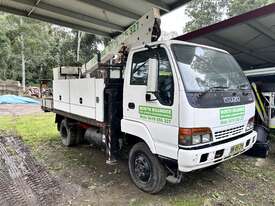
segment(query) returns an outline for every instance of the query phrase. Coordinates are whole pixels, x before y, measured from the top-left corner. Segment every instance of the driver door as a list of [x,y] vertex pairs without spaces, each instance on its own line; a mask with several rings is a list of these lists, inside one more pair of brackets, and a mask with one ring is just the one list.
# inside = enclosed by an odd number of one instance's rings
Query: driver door
[[[124,112],[124,118],[132,121],[139,122],[146,126],[154,141],[157,153],[166,157],[177,158],[178,140],[178,114],[179,110],[178,105],[178,86],[176,83],[175,73],[172,68],[171,59],[168,54],[168,50],[163,47],[160,47],[149,50],[147,49],[139,50],[130,54],[131,61],[131,65],[126,65],[132,68],[128,69],[126,85],[124,87],[124,106],[123,104]],[[158,66],[158,90],[156,94],[148,94],[151,96],[151,100],[146,100],[147,82],[149,65],[149,58],[157,58]]]

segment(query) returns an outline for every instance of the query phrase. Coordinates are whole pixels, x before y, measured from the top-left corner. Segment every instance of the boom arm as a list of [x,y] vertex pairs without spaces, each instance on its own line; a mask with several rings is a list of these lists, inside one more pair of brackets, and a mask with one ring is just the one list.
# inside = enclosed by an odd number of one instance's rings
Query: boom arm
[[[108,61],[121,51],[122,47],[126,46],[128,50],[129,49],[134,46],[145,44],[155,41],[159,38],[160,34],[160,14],[159,9],[153,8],[149,11],[132,25],[125,31],[116,38],[111,40],[105,48],[100,54],[101,58],[101,62],[104,63]],[[92,72],[97,69],[98,61],[97,55],[88,62],[82,66],[82,74],[85,75]]]

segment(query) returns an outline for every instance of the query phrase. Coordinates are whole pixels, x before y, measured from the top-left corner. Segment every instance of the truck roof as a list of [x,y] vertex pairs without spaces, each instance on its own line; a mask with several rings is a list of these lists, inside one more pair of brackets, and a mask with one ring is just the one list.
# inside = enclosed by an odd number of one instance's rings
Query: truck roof
[[[161,44],[164,44],[168,46],[170,46],[172,44],[179,44],[192,46],[196,46],[205,48],[214,50],[225,53],[229,54],[230,53],[226,51],[221,49],[205,45],[198,44],[190,42],[183,41],[179,40],[167,40],[163,41],[158,41],[146,44],[150,46]],[[139,46],[133,47],[133,50],[137,50],[145,47],[143,46],[145,45],[141,45]]]

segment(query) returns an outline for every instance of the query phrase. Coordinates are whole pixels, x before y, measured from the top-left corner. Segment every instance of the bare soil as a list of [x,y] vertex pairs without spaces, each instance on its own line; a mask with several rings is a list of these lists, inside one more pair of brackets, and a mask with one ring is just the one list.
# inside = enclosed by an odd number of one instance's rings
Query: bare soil
[[39,149],[38,155],[47,167],[68,184],[79,186],[80,191],[69,200],[72,205],[192,205],[217,205],[221,206],[225,205],[240,205],[275,206],[275,152],[271,153],[268,159],[261,159],[250,157],[244,155],[228,161],[224,163],[215,169],[209,170],[202,170],[191,173],[185,175],[182,183],[175,185],[168,183],[162,192],[156,195],[150,195],[140,191],[132,183],[129,176],[127,166],[127,160],[120,160],[116,166],[110,166],[105,164],[105,154],[97,148],[83,145],[73,148],[64,148],[61,144],[52,142],[51,146],[42,145]]
[[32,104],[1,104],[0,107],[0,116],[5,115],[23,115],[37,113],[41,113],[42,111],[40,105]]
[[56,179],[49,174],[45,168],[39,164],[32,156],[29,150],[25,146],[21,140],[17,137],[2,134],[0,137],[0,202],[0,206],[11,205],[24,205],[28,206],[43,205],[53,205],[58,202],[58,200],[62,193],[62,189],[60,185]]
[[[214,170],[203,170],[190,173],[185,175],[182,183],[177,185],[167,184],[163,191],[156,195],[149,195],[137,189],[130,180],[127,167],[127,160],[119,160],[118,164],[114,166],[106,165],[104,152],[99,149],[92,146],[82,145],[72,148],[63,147],[58,141],[54,141],[41,145],[32,151],[32,155],[19,138],[11,136],[1,136],[0,143],[0,151],[1,155],[0,162],[0,205],[113,205],[155,205],[159,206],[164,205],[219,205],[217,206],[236,205],[275,206],[275,155],[273,151],[267,159],[261,159],[250,157],[244,155],[228,161],[224,163]],[[38,163],[34,157],[38,158]]]
[[[202,170],[186,174],[183,179],[182,183],[175,185],[167,183],[163,191],[156,195],[147,194],[137,189],[131,181],[128,172],[127,163],[127,159],[123,159],[119,160],[117,165],[112,166],[105,164],[105,154],[100,149],[90,145],[80,145],[76,147],[67,148],[61,145],[61,141],[57,140],[46,141],[30,149],[24,145],[23,141],[14,135],[6,134],[0,131],[0,205],[17,205],[67,205],[86,206],[90,205],[103,206],[127,205],[136,206],[142,205],[155,206],[169,205],[182,206],[189,206],[206,205],[219,206],[236,205],[244,206],[248,205],[263,206],[275,206],[275,154],[274,149],[266,160],[243,155],[227,161],[222,164],[215,169],[211,170]],[[10,108],[15,115],[19,115],[29,109],[16,107],[18,109]],[[275,145],[273,141],[273,149]]]

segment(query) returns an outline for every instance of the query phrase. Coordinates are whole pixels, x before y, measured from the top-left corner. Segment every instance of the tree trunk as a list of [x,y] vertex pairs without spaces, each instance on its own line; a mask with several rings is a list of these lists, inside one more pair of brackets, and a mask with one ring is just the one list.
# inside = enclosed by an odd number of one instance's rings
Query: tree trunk
[[6,80],[7,79],[6,72],[6,68],[4,66],[3,75],[3,80]]
[[79,62],[80,60],[80,48],[81,38],[82,32],[80,31],[78,31],[77,36],[77,57],[76,61]]
[[[25,91],[25,60],[24,47],[25,49],[24,44],[24,38],[22,32],[20,37],[21,45],[21,57],[22,73],[22,83],[23,91]],[[22,26],[23,22],[22,16],[20,19],[20,26]]]

